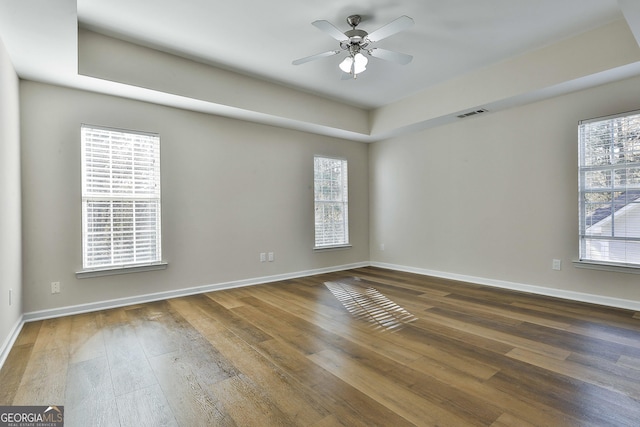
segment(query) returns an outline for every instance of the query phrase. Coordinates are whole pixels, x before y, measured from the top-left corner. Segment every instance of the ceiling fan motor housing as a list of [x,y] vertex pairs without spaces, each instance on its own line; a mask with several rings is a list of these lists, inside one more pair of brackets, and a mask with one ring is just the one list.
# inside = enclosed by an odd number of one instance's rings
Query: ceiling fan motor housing
[[344,34],[348,37],[348,40],[341,42],[341,46],[344,50],[350,47],[350,45],[359,45],[360,47],[364,47],[368,44],[368,40],[365,38],[369,35],[366,31],[357,29],[347,30]]

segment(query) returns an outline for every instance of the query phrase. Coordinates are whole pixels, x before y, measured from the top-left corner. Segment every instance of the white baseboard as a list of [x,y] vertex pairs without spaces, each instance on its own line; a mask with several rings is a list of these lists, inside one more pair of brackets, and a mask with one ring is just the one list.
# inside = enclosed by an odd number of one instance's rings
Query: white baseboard
[[255,285],[302,277],[369,266],[369,262],[360,262],[351,264],[283,274],[248,279],[200,286],[176,290],[103,301],[92,303],[63,307],[26,313],[23,316],[25,322],[40,320],[101,310],[137,304],[197,294],[218,290],[230,289]]
[[0,368],[1,370],[18,336],[21,331],[24,324],[24,316],[20,316],[20,317],[12,329],[9,334],[0,348]]
[[25,322],[40,320],[107,309],[197,294],[218,290],[237,288],[297,278],[370,266],[460,281],[547,296],[631,310],[640,311],[640,301],[622,299],[571,291],[560,290],[552,288],[445,272],[401,265],[378,262],[361,262],[351,264],[283,274],[227,282],[124,298],[25,313],[18,320],[0,348],[0,367],[1,369]]
[[400,265],[377,262],[370,262],[371,266],[435,277],[460,281],[517,291],[560,298],[570,300],[595,304],[625,309],[636,311],[640,311],[640,301],[629,300],[571,291],[561,290],[552,288],[484,278],[480,277],[457,274],[425,269]]
[[407,266],[378,262],[362,262],[350,264],[282,274],[214,284],[124,298],[25,313],[11,335],[0,350],[0,361],[4,361],[5,353],[9,351],[24,322],[32,321],[83,313],[185,296],[220,290],[249,286],[326,273],[371,266],[466,282],[500,288],[601,305],[632,310],[640,312],[640,301],[635,301],[551,288],[452,273]]

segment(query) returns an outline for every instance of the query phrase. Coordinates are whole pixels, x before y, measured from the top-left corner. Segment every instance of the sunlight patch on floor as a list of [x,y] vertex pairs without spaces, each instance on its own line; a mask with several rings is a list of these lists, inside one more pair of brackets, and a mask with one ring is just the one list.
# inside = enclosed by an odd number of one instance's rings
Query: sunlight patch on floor
[[416,317],[372,287],[363,287],[351,285],[347,283],[338,281],[323,283],[331,292],[353,316],[359,319],[364,320],[374,325],[376,329],[393,330],[398,330],[406,324],[418,319]]

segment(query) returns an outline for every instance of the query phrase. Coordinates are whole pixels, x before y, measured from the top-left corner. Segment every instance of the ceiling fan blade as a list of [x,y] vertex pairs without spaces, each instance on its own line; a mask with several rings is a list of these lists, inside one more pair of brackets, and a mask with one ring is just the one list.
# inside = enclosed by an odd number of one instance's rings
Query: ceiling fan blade
[[411,62],[413,58],[413,56],[406,54],[389,50],[377,48],[368,49],[368,53],[372,56],[381,59],[397,63],[403,65],[405,65]]
[[366,37],[372,42],[376,42],[399,32],[411,27],[414,23],[413,19],[405,15],[400,17],[380,28],[371,33]]
[[348,40],[348,37],[342,32],[329,22],[325,20],[317,20],[313,22],[312,21],[312,25],[326,33],[335,39],[341,41]]
[[333,51],[329,51],[317,54],[302,58],[292,61],[293,66],[294,65],[298,65],[315,60],[326,57],[332,56],[337,54],[341,52],[340,50],[331,50]]

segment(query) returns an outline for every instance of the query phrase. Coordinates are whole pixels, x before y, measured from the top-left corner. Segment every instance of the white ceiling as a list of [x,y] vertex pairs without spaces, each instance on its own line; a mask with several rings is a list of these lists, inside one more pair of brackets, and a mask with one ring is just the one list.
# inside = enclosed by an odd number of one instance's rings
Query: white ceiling
[[[78,0],[78,21],[88,28],[226,68],[327,96],[366,108],[378,107],[413,94],[441,81],[588,30],[622,17],[616,0],[354,0],[305,1],[295,0],[245,0],[223,1],[199,0]],[[327,20],[343,31],[350,29],[345,18],[351,14],[360,14],[364,20],[358,27],[370,32],[403,15],[411,16],[416,23],[413,27],[379,42],[376,46],[413,55],[415,60],[405,66],[374,59],[359,79],[342,81],[338,66],[343,54],[296,66],[290,64],[295,59],[339,48],[337,41],[310,24],[317,19]]]
[[[624,4],[626,14],[635,8],[636,30],[640,36],[640,11],[635,0],[328,0],[322,2],[297,0],[237,0],[231,1],[187,0],[0,0],[0,36],[20,77],[27,79],[92,90],[188,108],[191,101],[183,97],[163,101],[157,93],[78,74],[78,26],[94,31],[276,84],[285,86],[374,112],[402,100],[417,99],[439,84],[473,73],[620,20],[632,21],[620,11]],[[412,16],[416,25],[379,42],[375,46],[414,55],[413,62],[404,66],[373,58],[366,71],[355,80],[342,80],[338,65],[342,54],[296,66],[290,64],[295,59],[338,48],[338,42],[312,25],[314,20],[327,20],[343,31],[350,29],[345,19],[349,14],[360,14],[363,18],[359,28],[371,32],[402,15]],[[223,114],[224,105],[193,99],[193,109]],[[251,110],[244,116],[236,110],[228,115],[251,120]],[[361,134],[363,140],[371,135]]]

